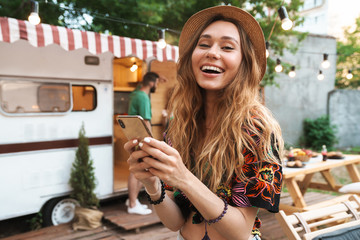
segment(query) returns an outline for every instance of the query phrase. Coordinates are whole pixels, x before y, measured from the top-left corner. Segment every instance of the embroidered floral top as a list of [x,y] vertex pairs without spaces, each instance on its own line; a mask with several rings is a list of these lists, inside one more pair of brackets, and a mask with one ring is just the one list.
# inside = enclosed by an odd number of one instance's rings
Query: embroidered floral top
[[[221,198],[226,200],[229,205],[237,207],[255,207],[262,208],[275,213],[279,211],[279,205],[282,182],[282,166],[277,163],[259,162],[255,156],[250,150],[244,149],[242,153],[244,157],[244,164],[242,168],[242,171],[249,181],[243,182],[234,174],[231,182],[228,186],[223,184],[218,187],[216,194]],[[165,184],[166,189],[174,192],[174,198],[182,213],[185,218],[189,216],[191,212],[195,212],[192,222],[195,224],[201,223],[204,219],[182,191]],[[252,233],[254,235],[260,235],[259,229],[261,226],[261,220],[257,217],[255,221]],[[165,138],[170,146],[172,142]]]

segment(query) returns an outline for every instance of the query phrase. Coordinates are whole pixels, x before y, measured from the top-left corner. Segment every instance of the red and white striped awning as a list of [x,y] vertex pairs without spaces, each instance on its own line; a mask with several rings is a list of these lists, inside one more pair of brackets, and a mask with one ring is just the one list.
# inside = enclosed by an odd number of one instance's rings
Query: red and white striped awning
[[4,17],[0,17],[0,41],[11,43],[21,39],[26,40],[32,45],[36,47],[43,47],[52,44],[58,44],[64,49],[68,51],[84,48],[93,54],[99,54],[109,51],[113,53],[115,57],[119,58],[129,56],[135,56],[145,61],[150,58],[154,57],[160,61],[177,61],[178,57],[178,46],[167,45],[164,49],[157,48],[157,42],[145,40],[128,38],[126,37],[114,36],[88,31],[83,31],[45,24],[33,25],[27,21]]

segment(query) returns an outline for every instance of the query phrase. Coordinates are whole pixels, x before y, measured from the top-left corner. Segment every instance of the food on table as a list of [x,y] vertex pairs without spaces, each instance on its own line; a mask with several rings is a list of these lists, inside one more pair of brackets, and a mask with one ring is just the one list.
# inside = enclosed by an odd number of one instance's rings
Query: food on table
[[313,154],[312,150],[308,149],[295,148],[290,150],[288,155],[287,156],[290,161],[290,157],[292,157],[293,156],[295,160],[300,160],[305,162],[310,160],[309,159],[313,156]]
[[318,153],[314,152],[312,152],[312,156],[311,157],[313,158],[318,156]]
[[295,167],[299,168],[304,166],[303,165],[302,161],[298,160],[294,160],[296,161],[288,161],[286,165],[288,167],[294,167],[295,169]]
[[303,163],[299,160],[295,160],[295,166],[298,167],[302,167],[303,165]]
[[287,162],[286,166],[289,167],[294,167],[295,165],[295,161],[290,161],[288,162]]
[[344,158],[344,156],[342,152],[338,152],[332,151],[327,153],[327,158],[330,159],[340,159]]

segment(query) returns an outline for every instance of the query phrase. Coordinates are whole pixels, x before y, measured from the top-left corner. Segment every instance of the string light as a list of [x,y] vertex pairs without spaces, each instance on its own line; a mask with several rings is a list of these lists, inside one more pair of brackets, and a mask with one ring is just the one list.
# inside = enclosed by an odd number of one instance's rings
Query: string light
[[351,70],[348,70],[348,72],[346,76],[347,79],[349,80],[353,78],[353,75]]
[[319,70],[319,75],[318,73],[317,79],[320,81],[324,80],[325,77],[324,76],[321,70]]
[[[130,24],[142,26],[149,28],[157,29],[158,31],[162,30],[165,31],[162,27],[160,27],[153,25],[145,23],[138,22],[121,18],[117,18],[109,16],[108,14],[104,14],[91,12],[85,12],[84,9],[77,8],[73,7],[69,7],[62,4],[55,3],[51,1],[45,0],[45,4],[50,4],[56,6],[56,7],[71,11],[76,11],[82,14],[87,14],[94,18],[104,19],[104,20],[122,23],[126,24]],[[176,30],[166,28],[166,31],[173,32],[174,33],[180,35],[181,32]],[[37,14],[39,11],[38,2],[36,1],[31,0],[32,2],[36,2],[37,6]],[[40,18],[38,19],[39,23],[40,23]],[[164,38],[165,45],[166,47],[166,43]],[[29,22],[30,20],[30,15],[29,17]]]
[[29,22],[34,25],[38,25],[41,21],[40,17],[39,16],[39,5],[37,1],[31,1],[31,8],[32,10],[28,18]]
[[324,69],[328,69],[330,67],[330,63],[328,59],[328,54],[324,53],[323,56],[323,63],[322,61],[321,65]]
[[291,70],[288,74],[290,78],[294,78],[296,76],[295,67],[296,66],[292,66],[291,69]]
[[268,41],[266,41],[266,58],[268,58],[270,54],[269,51],[269,47],[270,45]]
[[281,25],[284,30],[289,30],[293,27],[293,23],[289,18],[286,8],[283,6],[282,6],[278,9],[278,13],[282,22],[282,24]]
[[283,68],[281,64],[281,60],[278,58],[277,57],[276,62],[277,64],[275,68],[275,71],[279,73],[280,72],[284,69]]
[[[328,60],[328,56],[331,55],[335,55],[335,56],[339,55],[343,55],[339,53],[334,53],[326,54],[317,52],[305,51],[297,51],[297,53],[304,54],[310,54],[319,55],[323,55],[323,62],[320,63],[321,67],[325,69],[330,67],[331,65],[330,61]],[[325,79],[325,77],[322,72],[321,70],[320,72],[317,76],[320,81]],[[350,75],[347,71],[346,75],[342,75],[345,77],[351,77],[352,73],[350,70]],[[291,70],[288,74],[290,75]],[[291,74],[293,74],[292,72]],[[296,76],[296,73],[295,74]]]

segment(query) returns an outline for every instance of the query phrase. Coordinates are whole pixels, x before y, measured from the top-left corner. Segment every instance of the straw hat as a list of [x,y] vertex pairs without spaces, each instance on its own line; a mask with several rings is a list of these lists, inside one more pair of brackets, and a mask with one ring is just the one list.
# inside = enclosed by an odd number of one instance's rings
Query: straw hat
[[255,49],[257,61],[261,69],[261,76],[260,80],[264,76],[266,68],[266,51],[264,35],[262,30],[258,22],[254,18],[254,17],[247,12],[237,7],[231,6],[215,6],[200,11],[191,16],[187,21],[184,26],[181,33],[179,41],[179,53],[181,57],[185,48],[188,43],[190,38],[194,35],[198,27],[216,15],[221,15],[227,18],[235,19],[245,31],[247,34]]

